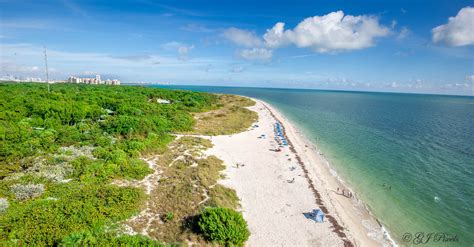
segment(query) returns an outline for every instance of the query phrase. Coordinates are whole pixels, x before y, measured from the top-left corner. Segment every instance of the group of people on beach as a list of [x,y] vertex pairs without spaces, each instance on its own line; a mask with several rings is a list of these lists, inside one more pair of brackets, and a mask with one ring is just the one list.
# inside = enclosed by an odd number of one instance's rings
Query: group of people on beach
[[277,121],[274,125],[275,140],[278,144],[281,147],[289,145],[284,134],[281,123]]
[[[346,191],[348,192],[347,194],[345,189],[342,189],[342,191],[338,186],[337,190],[337,194],[341,195],[342,195],[348,198],[352,198],[353,196],[352,192],[350,191]],[[341,194],[340,193],[341,190]]]
[[[351,191],[347,191],[347,194],[345,189],[340,189],[338,186],[337,190],[337,194],[342,195],[348,198],[352,198],[353,196],[352,192]],[[389,185],[385,183],[383,183],[382,186],[383,187],[388,190],[391,190],[391,185]]]

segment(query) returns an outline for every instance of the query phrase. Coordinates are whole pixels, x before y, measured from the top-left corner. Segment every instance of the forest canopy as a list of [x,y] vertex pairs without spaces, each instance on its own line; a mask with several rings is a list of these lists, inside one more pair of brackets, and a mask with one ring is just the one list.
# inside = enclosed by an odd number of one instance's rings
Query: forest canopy
[[[0,103],[1,113],[0,117],[1,153],[0,159],[1,165],[0,178],[25,168],[18,165],[20,160],[37,155],[56,152],[61,147],[75,145],[100,147],[112,153],[119,154],[123,153],[129,157],[135,157],[138,153],[153,148],[165,146],[170,139],[167,133],[190,130],[194,122],[191,112],[210,110],[217,99],[215,95],[185,91],[176,91],[152,88],[125,86],[115,87],[66,84],[57,84],[51,87],[51,93],[47,91],[46,85],[38,84],[0,84]],[[163,104],[157,103],[158,98],[168,100],[171,104]],[[103,153],[104,159],[114,159],[109,155]]]
[[[40,245],[57,245],[97,231],[111,238],[115,237],[101,230],[137,213],[146,196],[141,189],[132,187],[117,187],[110,184],[113,179],[141,180],[152,171],[140,157],[165,151],[169,143],[175,138],[171,133],[191,131],[195,122],[192,114],[218,108],[218,97],[212,94],[129,86],[111,86],[64,84],[53,84],[49,93],[46,84],[28,84],[4,83],[0,86],[0,227],[0,243]],[[138,236],[108,239],[117,243],[146,241]]]

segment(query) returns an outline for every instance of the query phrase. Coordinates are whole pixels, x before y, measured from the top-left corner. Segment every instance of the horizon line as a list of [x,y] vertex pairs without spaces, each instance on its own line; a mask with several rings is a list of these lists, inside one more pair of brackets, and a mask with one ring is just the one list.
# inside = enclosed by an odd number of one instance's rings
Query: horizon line
[[200,87],[215,87],[238,88],[242,88],[265,89],[290,90],[306,90],[317,91],[336,92],[359,93],[373,93],[394,94],[398,94],[421,95],[445,96],[468,97],[474,97],[474,92],[471,92],[471,94],[460,94],[440,93],[418,92],[408,92],[386,91],[374,91],[360,90],[352,89],[354,90],[346,89],[333,89],[311,88],[307,88],[301,87],[303,88],[281,87],[274,87],[268,86],[270,87],[254,86],[240,86],[218,85],[201,85],[179,84],[170,84],[148,83],[122,83],[122,85],[126,85],[149,86],[169,86]]

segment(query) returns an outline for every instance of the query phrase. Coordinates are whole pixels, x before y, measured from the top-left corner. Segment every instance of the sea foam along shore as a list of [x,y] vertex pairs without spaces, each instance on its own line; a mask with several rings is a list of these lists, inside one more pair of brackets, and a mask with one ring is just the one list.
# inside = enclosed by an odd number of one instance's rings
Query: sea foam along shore
[[[251,236],[247,243],[248,246],[393,246],[394,244],[379,222],[372,216],[367,208],[336,174],[331,168],[321,152],[300,133],[292,124],[270,105],[260,100],[253,99],[258,103],[248,108],[258,113],[259,119],[252,128],[239,134],[209,137],[215,146],[206,152],[210,155],[214,155],[223,160],[227,167],[225,171],[226,178],[221,183],[236,190],[237,194],[241,200],[243,214],[249,225]],[[288,141],[288,146],[283,147],[280,152],[270,151],[279,147],[275,139],[274,126],[275,122],[281,122],[285,137]],[[305,217],[305,213],[310,213],[314,209],[320,209],[326,212],[325,222],[317,223]],[[353,197],[349,198],[337,193],[337,188],[352,192]]]

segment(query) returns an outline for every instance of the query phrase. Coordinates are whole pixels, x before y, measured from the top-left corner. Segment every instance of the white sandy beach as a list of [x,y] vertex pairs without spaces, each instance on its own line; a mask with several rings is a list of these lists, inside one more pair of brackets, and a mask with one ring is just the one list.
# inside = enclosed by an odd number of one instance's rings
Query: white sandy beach
[[[356,196],[348,198],[336,193],[338,187],[348,192],[348,188],[337,178],[322,154],[309,142],[302,135],[294,126],[273,108],[264,102],[256,100],[257,104],[249,108],[259,114],[258,126],[238,134],[225,136],[215,136],[211,138],[214,147],[206,151],[209,155],[214,155],[223,160],[227,167],[225,171],[226,178],[221,183],[236,190],[237,194],[241,200],[242,212],[248,223],[251,235],[247,243],[248,246],[371,246],[390,246],[391,244],[374,218],[370,216],[363,203],[359,202]],[[284,147],[280,153],[269,150],[279,147],[274,139],[275,135],[273,125],[276,121],[275,116],[284,126],[287,138],[291,143],[296,153],[292,152],[288,146]],[[327,208],[328,214],[323,223],[317,223],[307,218],[302,214],[323,207]],[[298,155],[304,165],[297,162],[296,155]],[[263,134],[267,137],[264,139],[257,138]],[[318,196],[312,191],[311,186],[317,191]],[[302,167],[306,167],[306,175]],[[320,197],[319,203],[316,198]]]

